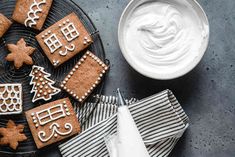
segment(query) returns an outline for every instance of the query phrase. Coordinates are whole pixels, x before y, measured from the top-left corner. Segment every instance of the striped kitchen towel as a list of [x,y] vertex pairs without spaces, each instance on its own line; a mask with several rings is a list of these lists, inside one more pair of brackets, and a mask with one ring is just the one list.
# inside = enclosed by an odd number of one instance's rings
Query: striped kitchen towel
[[[169,155],[173,148],[188,126],[188,118],[180,105],[175,97],[170,90],[166,90],[162,92],[144,99],[138,101],[134,99],[129,100],[129,109],[141,134],[142,137],[151,157],[165,157]],[[101,96],[101,100],[97,107],[93,113],[82,127],[82,133],[73,138],[66,142],[60,145],[59,148],[63,157],[108,157],[108,151],[105,144],[104,138],[108,135],[112,135],[116,133],[117,123],[117,118],[116,111],[117,113],[116,101],[117,101],[115,97],[109,97]]]

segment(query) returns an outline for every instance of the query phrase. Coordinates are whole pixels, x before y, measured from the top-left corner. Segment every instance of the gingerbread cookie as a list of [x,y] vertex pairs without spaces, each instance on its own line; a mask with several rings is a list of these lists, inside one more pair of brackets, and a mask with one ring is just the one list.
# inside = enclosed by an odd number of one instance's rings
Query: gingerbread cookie
[[28,139],[27,138],[24,133],[23,135],[24,125],[17,125],[11,120],[9,120],[7,124],[7,127],[5,128],[0,128],[0,145],[9,145],[12,149],[16,150],[19,144],[19,142],[22,142]]
[[12,23],[9,19],[2,14],[0,12],[0,38],[4,35],[7,30],[8,30]]
[[42,28],[46,19],[52,4],[53,0],[17,0],[16,3],[15,10],[14,10],[12,18],[17,22],[23,24],[27,27],[30,27],[39,30]]
[[90,52],[88,51],[76,65],[72,70],[66,77],[63,82],[62,81],[61,87],[74,97],[76,99],[81,102],[83,102],[89,95],[100,82],[103,76],[106,72],[108,70],[108,66],[103,63],[100,59]]
[[33,61],[31,57],[30,56],[35,50],[35,48],[31,47],[26,45],[26,43],[23,38],[21,39],[17,42],[17,45],[12,44],[8,44],[7,46],[9,51],[11,52],[6,58],[7,61],[12,61],[14,62],[14,66],[18,69],[22,67],[24,63],[28,65],[32,65],[33,63]]
[[52,75],[44,71],[44,68],[39,66],[33,66],[32,70],[30,74],[30,75],[32,78],[30,84],[31,85],[33,85],[31,92],[32,93],[34,93],[34,96],[32,102],[35,102],[39,100],[43,100],[47,101],[51,99],[53,95],[54,95],[58,94],[61,90],[53,86],[56,83],[52,80],[48,78]]
[[0,115],[5,115],[18,114],[22,113],[22,85],[20,84],[0,84]]
[[69,99],[65,97],[65,99],[58,100],[38,107],[29,111],[26,112],[26,117],[33,137],[38,149],[57,142],[77,134],[80,132],[80,125],[77,118],[73,108]]
[[38,35],[37,34],[36,38],[40,45],[52,64],[56,67],[57,67],[71,58],[89,46],[92,42],[91,36],[89,34],[84,26],[75,13],[72,13],[56,23]]

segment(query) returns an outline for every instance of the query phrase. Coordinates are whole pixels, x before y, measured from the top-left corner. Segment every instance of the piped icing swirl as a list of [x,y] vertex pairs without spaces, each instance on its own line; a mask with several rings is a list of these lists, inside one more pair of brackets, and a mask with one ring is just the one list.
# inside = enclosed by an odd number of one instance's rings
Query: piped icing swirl
[[171,64],[177,62],[186,55],[190,47],[190,38],[188,35],[189,30],[186,28],[184,28],[184,22],[181,13],[174,8],[169,5],[167,5],[162,8],[162,14],[158,15],[153,13],[142,14],[138,17],[133,20],[137,27],[137,31],[140,37],[138,41],[140,45],[145,51],[145,58],[149,60],[149,62],[153,64],[162,65]]

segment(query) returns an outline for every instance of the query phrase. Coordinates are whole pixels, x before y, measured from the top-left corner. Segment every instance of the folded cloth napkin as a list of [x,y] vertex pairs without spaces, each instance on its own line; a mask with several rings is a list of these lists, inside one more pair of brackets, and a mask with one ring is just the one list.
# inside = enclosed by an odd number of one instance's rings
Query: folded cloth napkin
[[[171,151],[188,126],[188,118],[180,105],[175,97],[170,90],[165,90],[165,91],[141,100],[136,102],[135,98],[129,101],[129,109],[141,135],[149,153],[150,157],[164,157],[168,156]],[[117,130],[117,115],[116,98],[112,97],[105,97],[101,97],[101,101],[96,108],[93,113],[82,127],[82,133],[73,138],[66,142],[60,145],[59,148],[63,157],[105,157],[109,156],[109,154],[105,143],[105,139],[107,136],[116,134]]]

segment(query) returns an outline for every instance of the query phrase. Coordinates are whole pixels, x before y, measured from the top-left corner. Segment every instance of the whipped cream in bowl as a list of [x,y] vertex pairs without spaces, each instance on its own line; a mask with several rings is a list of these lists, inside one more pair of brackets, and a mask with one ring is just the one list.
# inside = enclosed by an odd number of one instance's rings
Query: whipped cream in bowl
[[207,48],[209,39],[209,24],[205,13],[199,4],[194,0],[132,0],[128,5],[122,15],[120,20],[118,34],[120,47],[123,54],[128,63],[138,72],[148,77],[161,80],[173,79],[184,75],[193,69],[201,60]]

